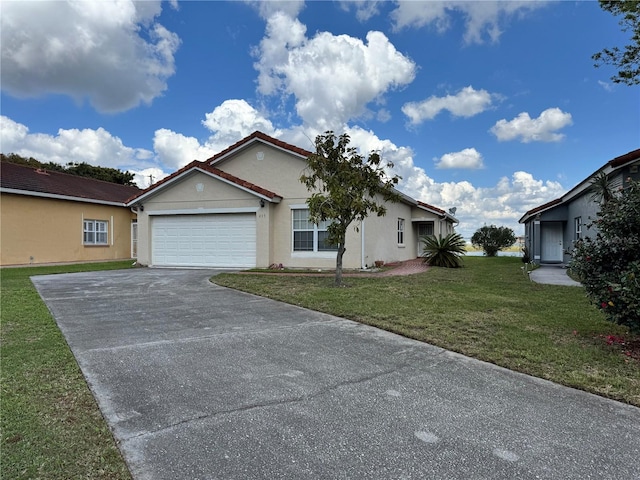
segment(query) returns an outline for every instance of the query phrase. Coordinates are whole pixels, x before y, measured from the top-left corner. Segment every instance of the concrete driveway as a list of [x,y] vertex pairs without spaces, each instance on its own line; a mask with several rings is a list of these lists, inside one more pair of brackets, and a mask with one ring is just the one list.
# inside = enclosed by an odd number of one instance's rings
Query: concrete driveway
[[582,479],[639,479],[640,409],[509,371],[357,323],[215,286],[207,280],[215,271],[194,270],[138,269],[32,277],[33,281],[67,339],[136,479]]

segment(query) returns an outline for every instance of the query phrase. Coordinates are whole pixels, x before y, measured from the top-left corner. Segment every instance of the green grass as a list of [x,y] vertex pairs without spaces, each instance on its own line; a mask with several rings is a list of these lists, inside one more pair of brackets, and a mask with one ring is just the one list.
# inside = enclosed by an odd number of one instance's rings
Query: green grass
[[29,279],[33,275],[129,268],[132,261],[22,268],[5,268],[0,271],[1,289],[0,336],[1,342],[0,359],[1,363],[0,478],[13,479],[131,479],[130,474],[74,358],[54,320]]
[[[467,257],[463,269],[431,269],[426,273],[405,277],[365,278],[346,278],[346,288],[332,287],[332,278],[314,276],[260,275],[222,275],[214,277],[217,283],[360,321],[523,372],[640,406],[640,362],[626,357],[619,347],[606,345],[598,335],[621,335],[634,339],[626,330],[605,321],[599,312],[589,304],[580,288],[536,285],[521,274],[519,258]],[[7,269],[0,270],[1,289],[0,316],[1,362],[0,479],[131,479],[130,475],[111,434],[62,335],[29,279],[32,275],[128,268],[132,262],[123,262]]]
[[624,335],[628,340],[638,339],[626,329],[607,322],[598,310],[588,303],[582,288],[541,285],[530,282],[522,273],[520,259],[511,257],[466,257],[463,269],[447,269],[433,268],[424,273],[405,277],[365,278],[347,278],[345,288],[332,287],[331,279],[305,276],[278,276],[225,274],[214,277],[215,283],[358,321],[426,342],[511,369],[618,400],[640,406],[640,361],[625,355],[620,346],[608,346],[600,335]]

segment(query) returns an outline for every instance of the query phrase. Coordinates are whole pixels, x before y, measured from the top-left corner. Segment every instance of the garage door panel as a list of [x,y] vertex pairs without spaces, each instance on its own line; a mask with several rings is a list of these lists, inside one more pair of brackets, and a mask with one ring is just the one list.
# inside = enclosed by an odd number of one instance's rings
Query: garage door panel
[[195,266],[237,268],[248,268],[256,266],[256,223],[254,214],[214,214],[210,215],[192,215],[158,216],[152,218],[152,264],[158,266]]

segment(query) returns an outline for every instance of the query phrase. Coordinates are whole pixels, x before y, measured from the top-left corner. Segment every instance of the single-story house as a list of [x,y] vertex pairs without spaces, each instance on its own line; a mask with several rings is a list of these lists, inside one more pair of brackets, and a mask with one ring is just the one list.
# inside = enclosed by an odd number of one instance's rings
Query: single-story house
[[[138,212],[138,263],[150,266],[194,267],[265,268],[273,264],[296,268],[335,268],[336,248],[326,242],[327,224],[314,225],[309,221],[306,201],[310,194],[300,180],[311,152],[271,137],[261,132],[255,132],[205,161],[194,161],[130,199],[127,205]],[[345,268],[365,268],[379,261],[389,263],[415,258],[421,254],[419,235],[445,235],[453,231],[457,221],[451,214],[402,194],[402,201],[388,204],[386,217],[371,216],[349,228],[343,264]]]
[[130,259],[136,256],[135,249],[136,213],[124,204],[127,199],[141,191],[138,188],[6,162],[0,164],[0,266]]
[[590,186],[595,177],[604,173],[608,178],[610,187],[615,191],[628,185],[629,179],[640,180],[640,148],[615,158],[608,162],[561,197],[532,209],[525,213],[519,221],[525,226],[525,244],[529,251],[532,261],[536,263],[568,263],[574,242],[585,237],[596,237],[597,227],[586,228],[597,216],[599,209],[598,199],[594,199]]

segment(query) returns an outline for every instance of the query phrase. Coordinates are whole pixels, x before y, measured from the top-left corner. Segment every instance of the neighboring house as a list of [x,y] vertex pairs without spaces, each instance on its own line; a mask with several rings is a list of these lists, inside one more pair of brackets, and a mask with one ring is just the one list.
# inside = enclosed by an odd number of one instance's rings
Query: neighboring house
[[[265,267],[275,264],[296,268],[335,268],[336,248],[327,242],[327,223],[316,225],[309,222],[306,201],[310,194],[300,181],[310,152],[258,132],[254,133],[204,162],[194,161],[131,199],[127,204],[138,211],[138,263],[151,266],[220,267],[240,268]],[[402,195],[402,202],[388,204],[386,217],[372,216],[348,228],[344,268],[362,268],[373,265],[375,261],[394,262],[415,258],[420,254],[419,235],[451,233],[457,220],[445,211]]]
[[0,266],[129,259],[135,256],[135,228],[136,214],[124,203],[141,189],[58,172],[48,171],[27,166],[3,162],[0,166]]
[[611,187],[614,192],[625,187],[630,179],[636,180],[640,179],[640,148],[611,160],[568,192],[562,197],[528,211],[518,222],[525,224],[525,243],[528,248],[532,261],[536,263],[568,263],[574,242],[585,237],[595,237],[597,230],[595,226],[587,227],[597,216],[599,209],[599,204],[590,188],[592,180],[601,172],[607,175]]

